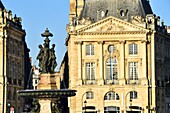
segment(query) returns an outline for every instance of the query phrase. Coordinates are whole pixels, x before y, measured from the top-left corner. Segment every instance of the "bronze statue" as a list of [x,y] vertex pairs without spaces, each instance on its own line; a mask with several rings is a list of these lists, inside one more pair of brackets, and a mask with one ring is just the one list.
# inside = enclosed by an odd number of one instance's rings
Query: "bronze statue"
[[49,45],[49,43],[50,41],[48,37],[51,36],[53,36],[49,31],[47,28],[43,34],[40,34],[44,37],[46,37],[44,41],[43,47],[42,45],[39,45],[40,50],[38,56],[37,55],[37,60],[39,60],[39,65],[41,73],[54,73],[55,68],[57,65],[55,53],[54,47],[55,49],[55,44],[52,44],[52,48],[50,50]]
[[52,113],[61,113],[62,111],[61,107],[60,103],[61,105],[60,100],[59,100],[53,103],[51,103],[51,107]]
[[50,67],[51,72],[54,72],[55,67],[57,66],[56,57],[54,53],[55,53],[54,47],[55,49],[55,44],[52,44],[52,47],[50,51],[50,63],[51,69]]
[[39,113],[40,111],[40,105],[37,100],[34,100],[32,103],[33,107],[31,111],[28,113]]

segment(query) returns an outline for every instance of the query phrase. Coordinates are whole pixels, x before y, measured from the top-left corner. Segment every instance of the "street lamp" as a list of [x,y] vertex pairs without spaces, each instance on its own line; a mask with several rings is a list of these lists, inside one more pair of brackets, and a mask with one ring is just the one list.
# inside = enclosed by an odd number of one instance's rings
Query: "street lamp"
[[86,107],[87,101],[85,99],[84,103],[85,107],[84,110],[85,108],[85,113],[86,113]]
[[7,104],[8,109],[8,113],[10,113],[10,107],[11,105],[9,101]]
[[132,107],[131,109],[132,103],[132,99],[130,99],[130,109],[132,112]]

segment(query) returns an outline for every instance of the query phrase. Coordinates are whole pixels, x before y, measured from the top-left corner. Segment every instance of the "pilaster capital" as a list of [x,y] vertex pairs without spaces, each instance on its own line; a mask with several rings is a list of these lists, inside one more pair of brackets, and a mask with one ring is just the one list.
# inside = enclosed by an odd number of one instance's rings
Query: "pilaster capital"
[[147,43],[149,41],[145,40],[141,40],[141,43]]
[[82,45],[84,43],[81,41],[75,41],[74,44],[78,45]]
[[104,44],[104,43],[105,42],[101,41],[96,42],[101,45]]
[[125,44],[127,42],[124,40],[120,40],[119,43],[121,44]]

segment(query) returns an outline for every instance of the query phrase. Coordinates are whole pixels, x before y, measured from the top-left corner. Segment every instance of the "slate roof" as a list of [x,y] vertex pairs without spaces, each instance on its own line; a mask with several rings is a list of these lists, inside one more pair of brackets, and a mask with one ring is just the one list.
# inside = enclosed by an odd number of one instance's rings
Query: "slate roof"
[[[151,7],[148,0],[85,0],[85,1],[82,12],[81,11],[80,19],[83,18],[89,17],[95,22],[109,16],[113,16],[120,19],[128,21],[130,21],[132,16],[140,16],[144,18],[148,14],[153,14]],[[104,17],[100,16],[104,14],[105,15]],[[100,13],[102,12],[103,14]]]

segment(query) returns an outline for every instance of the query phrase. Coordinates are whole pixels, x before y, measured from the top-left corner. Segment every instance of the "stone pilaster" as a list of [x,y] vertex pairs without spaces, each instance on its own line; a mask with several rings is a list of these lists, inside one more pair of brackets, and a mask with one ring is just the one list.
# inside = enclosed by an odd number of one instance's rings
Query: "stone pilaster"
[[99,74],[98,85],[103,85],[104,83],[104,81],[103,74],[104,76],[103,71],[103,41],[100,41],[98,42],[99,46],[99,52],[100,50],[99,55],[100,53],[99,62],[99,72],[100,70]]
[[120,47],[120,59],[118,63],[119,63],[119,70],[118,77],[120,86],[121,85],[125,85],[125,41],[119,41]]
[[147,85],[148,82],[147,77],[147,72],[146,74],[147,70],[147,63],[146,65],[147,62],[146,61],[147,57],[146,59],[147,54],[146,47],[147,41],[145,40],[143,40],[141,41],[142,45],[142,54],[141,52],[142,56],[142,75],[139,76],[143,77],[141,79],[142,85]]
[[82,85],[82,41],[78,41],[74,43],[78,45],[78,76],[77,85]]

